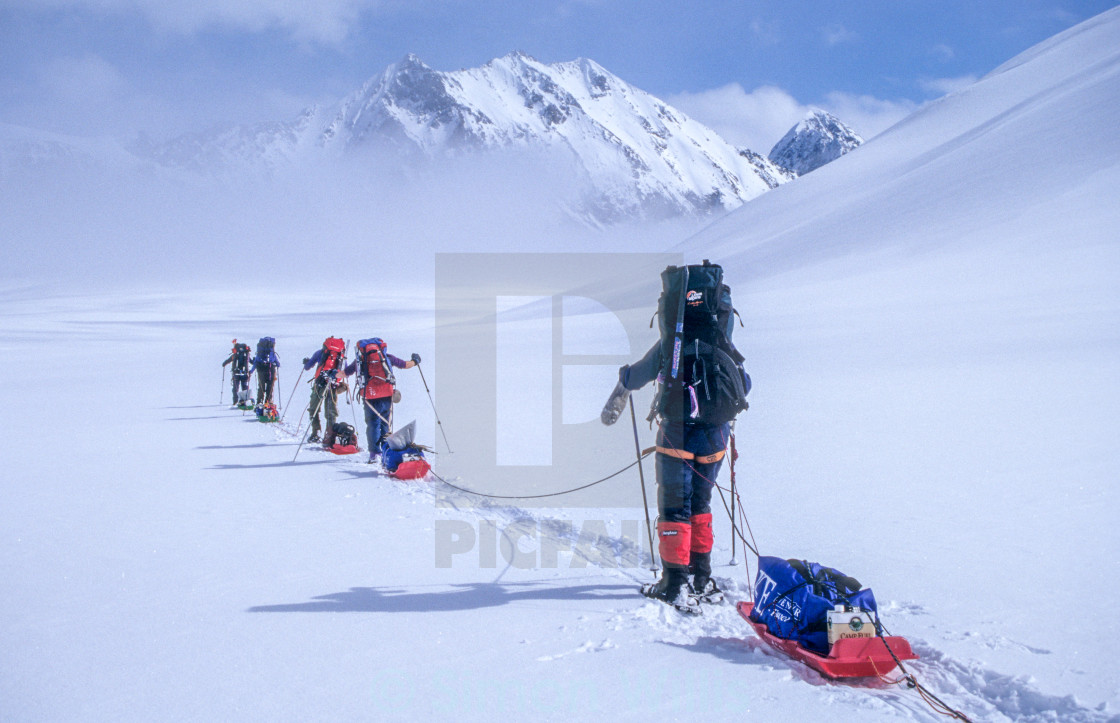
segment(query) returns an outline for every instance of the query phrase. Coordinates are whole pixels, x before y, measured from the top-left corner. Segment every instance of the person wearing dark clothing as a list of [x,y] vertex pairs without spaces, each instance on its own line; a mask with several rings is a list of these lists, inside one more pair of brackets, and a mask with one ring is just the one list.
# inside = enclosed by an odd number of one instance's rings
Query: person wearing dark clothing
[[248,391],[249,378],[252,372],[250,361],[251,352],[249,346],[234,339],[233,342],[234,346],[230,356],[222,363],[223,367],[232,364],[231,370],[232,378],[232,408],[239,404],[249,402]]
[[[730,422],[739,411],[745,408],[751,380],[741,366],[741,357],[730,342],[734,314],[728,287],[718,285],[719,312],[695,317],[683,316],[685,324],[665,324],[662,336],[676,328],[676,339],[686,341],[675,357],[669,358],[675,347],[664,338],[655,343],[639,361],[619,369],[619,380],[601,415],[604,424],[613,424],[623,412],[631,392],[657,380],[659,393],[654,405],[659,419],[654,464],[658,488],[658,546],[664,569],[661,579],[642,588],[642,594],[676,605],[680,609],[696,612],[698,599],[714,603],[722,599],[722,593],[711,578],[711,554],[713,543],[711,500],[714,485],[725,457],[731,431]],[[689,303],[704,296],[687,286],[680,291],[680,308],[685,308],[685,290]],[[707,262],[696,270],[696,278],[702,280],[709,267]],[[730,412],[710,412],[731,399]],[[659,314],[672,313],[672,305],[667,309],[659,303]],[[677,385],[670,384],[670,370],[676,373]],[[727,380],[720,373],[732,376],[734,384],[720,384]],[[676,297],[669,294],[670,303],[675,307]],[[690,375],[687,383],[681,383],[684,374]],[[710,286],[704,293],[713,294]]]
[[420,360],[419,355],[414,353],[409,360],[405,361],[387,352],[387,345],[381,338],[361,339],[357,344],[358,358],[344,369],[346,377],[358,372],[363,388],[358,396],[362,401],[365,418],[367,443],[370,455],[369,462],[376,462],[379,458],[382,440],[391,432],[393,407],[396,381],[392,369],[412,369]]
[[[711,500],[714,484],[723,462],[730,432],[730,424],[715,425],[695,424],[661,420],[656,439],[655,469],[658,488],[658,524],[659,551],[665,571],[654,592],[655,596],[670,601],[677,598],[692,574],[692,591],[710,596],[719,591],[711,580],[711,550],[713,546]],[[662,365],[660,341],[652,347],[640,361],[620,368],[619,385],[628,392],[637,390],[657,379]]]
[[258,390],[257,401],[258,405],[272,402],[272,398],[280,363],[275,350],[275,339],[271,337],[263,337],[258,342],[256,355],[251,362],[253,371],[257,374]]

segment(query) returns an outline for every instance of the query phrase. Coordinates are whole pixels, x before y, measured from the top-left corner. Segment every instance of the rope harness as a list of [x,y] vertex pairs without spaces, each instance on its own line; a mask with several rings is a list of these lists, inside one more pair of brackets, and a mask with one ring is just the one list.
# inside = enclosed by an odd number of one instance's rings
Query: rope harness
[[[635,460],[619,470],[592,482],[570,489],[552,493],[532,495],[498,495],[483,493],[454,485],[440,476],[433,470],[429,470],[433,477],[445,485],[459,491],[476,496],[493,499],[538,499],[561,496],[587,489],[607,481],[638,465],[640,460]],[[641,459],[652,453],[652,448],[642,451]]]

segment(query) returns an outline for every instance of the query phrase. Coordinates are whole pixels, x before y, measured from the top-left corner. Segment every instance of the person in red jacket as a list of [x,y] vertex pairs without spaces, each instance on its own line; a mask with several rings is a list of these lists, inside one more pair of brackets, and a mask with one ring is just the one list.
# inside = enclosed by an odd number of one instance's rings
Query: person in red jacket
[[312,382],[312,390],[308,410],[311,426],[310,442],[319,442],[321,427],[318,410],[323,406],[328,430],[333,427],[337,417],[337,397],[340,390],[344,390],[345,379],[342,373],[345,362],[345,342],[340,338],[330,337],[325,340],[322,348],[303,360],[304,371],[316,367]]
[[346,377],[358,371],[362,387],[357,397],[362,400],[366,425],[367,446],[370,452],[369,463],[379,461],[381,442],[390,432],[395,389],[395,380],[393,369],[410,369],[421,361],[418,354],[412,353],[410,360],[405,361],[387,352],[387,343],[376,337],[357,341],[358,358],[344,369]]

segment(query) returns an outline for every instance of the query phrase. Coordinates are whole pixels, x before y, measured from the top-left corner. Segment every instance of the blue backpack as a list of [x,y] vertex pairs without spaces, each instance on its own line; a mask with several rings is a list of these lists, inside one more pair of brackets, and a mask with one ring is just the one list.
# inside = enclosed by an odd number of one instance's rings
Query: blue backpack
[[764,556],[759,559],[759,569],[755,583],[755,604],[750,616],[754,621],[766,624],[769,632],[777,637],[796,640],[805,648],[823,654],[828,653],[827,613],[838,604],[852,605],[877,614],[877,607],[873,592],[869,589],[861,589],[859,581],[832,568],[815,563]]

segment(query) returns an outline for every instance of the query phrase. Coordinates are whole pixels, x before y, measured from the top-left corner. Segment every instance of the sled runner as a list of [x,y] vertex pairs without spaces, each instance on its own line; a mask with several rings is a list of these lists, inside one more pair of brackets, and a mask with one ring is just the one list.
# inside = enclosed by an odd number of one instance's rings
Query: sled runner
[[828,678],[845,678],[874,677],[888,673],[896,667],[896,660],[913,660],[918,658],[905,638],[898,636],[859,638],[842,638],[833,644],[827,656],[816,653],[801,646],[796,640],[780,638],[771,634],[765,624],[754,621],[750,617],[754,604],[746,600],[737,604],[738,611],[761,639],[775,649],[789,657],[804,663]]

